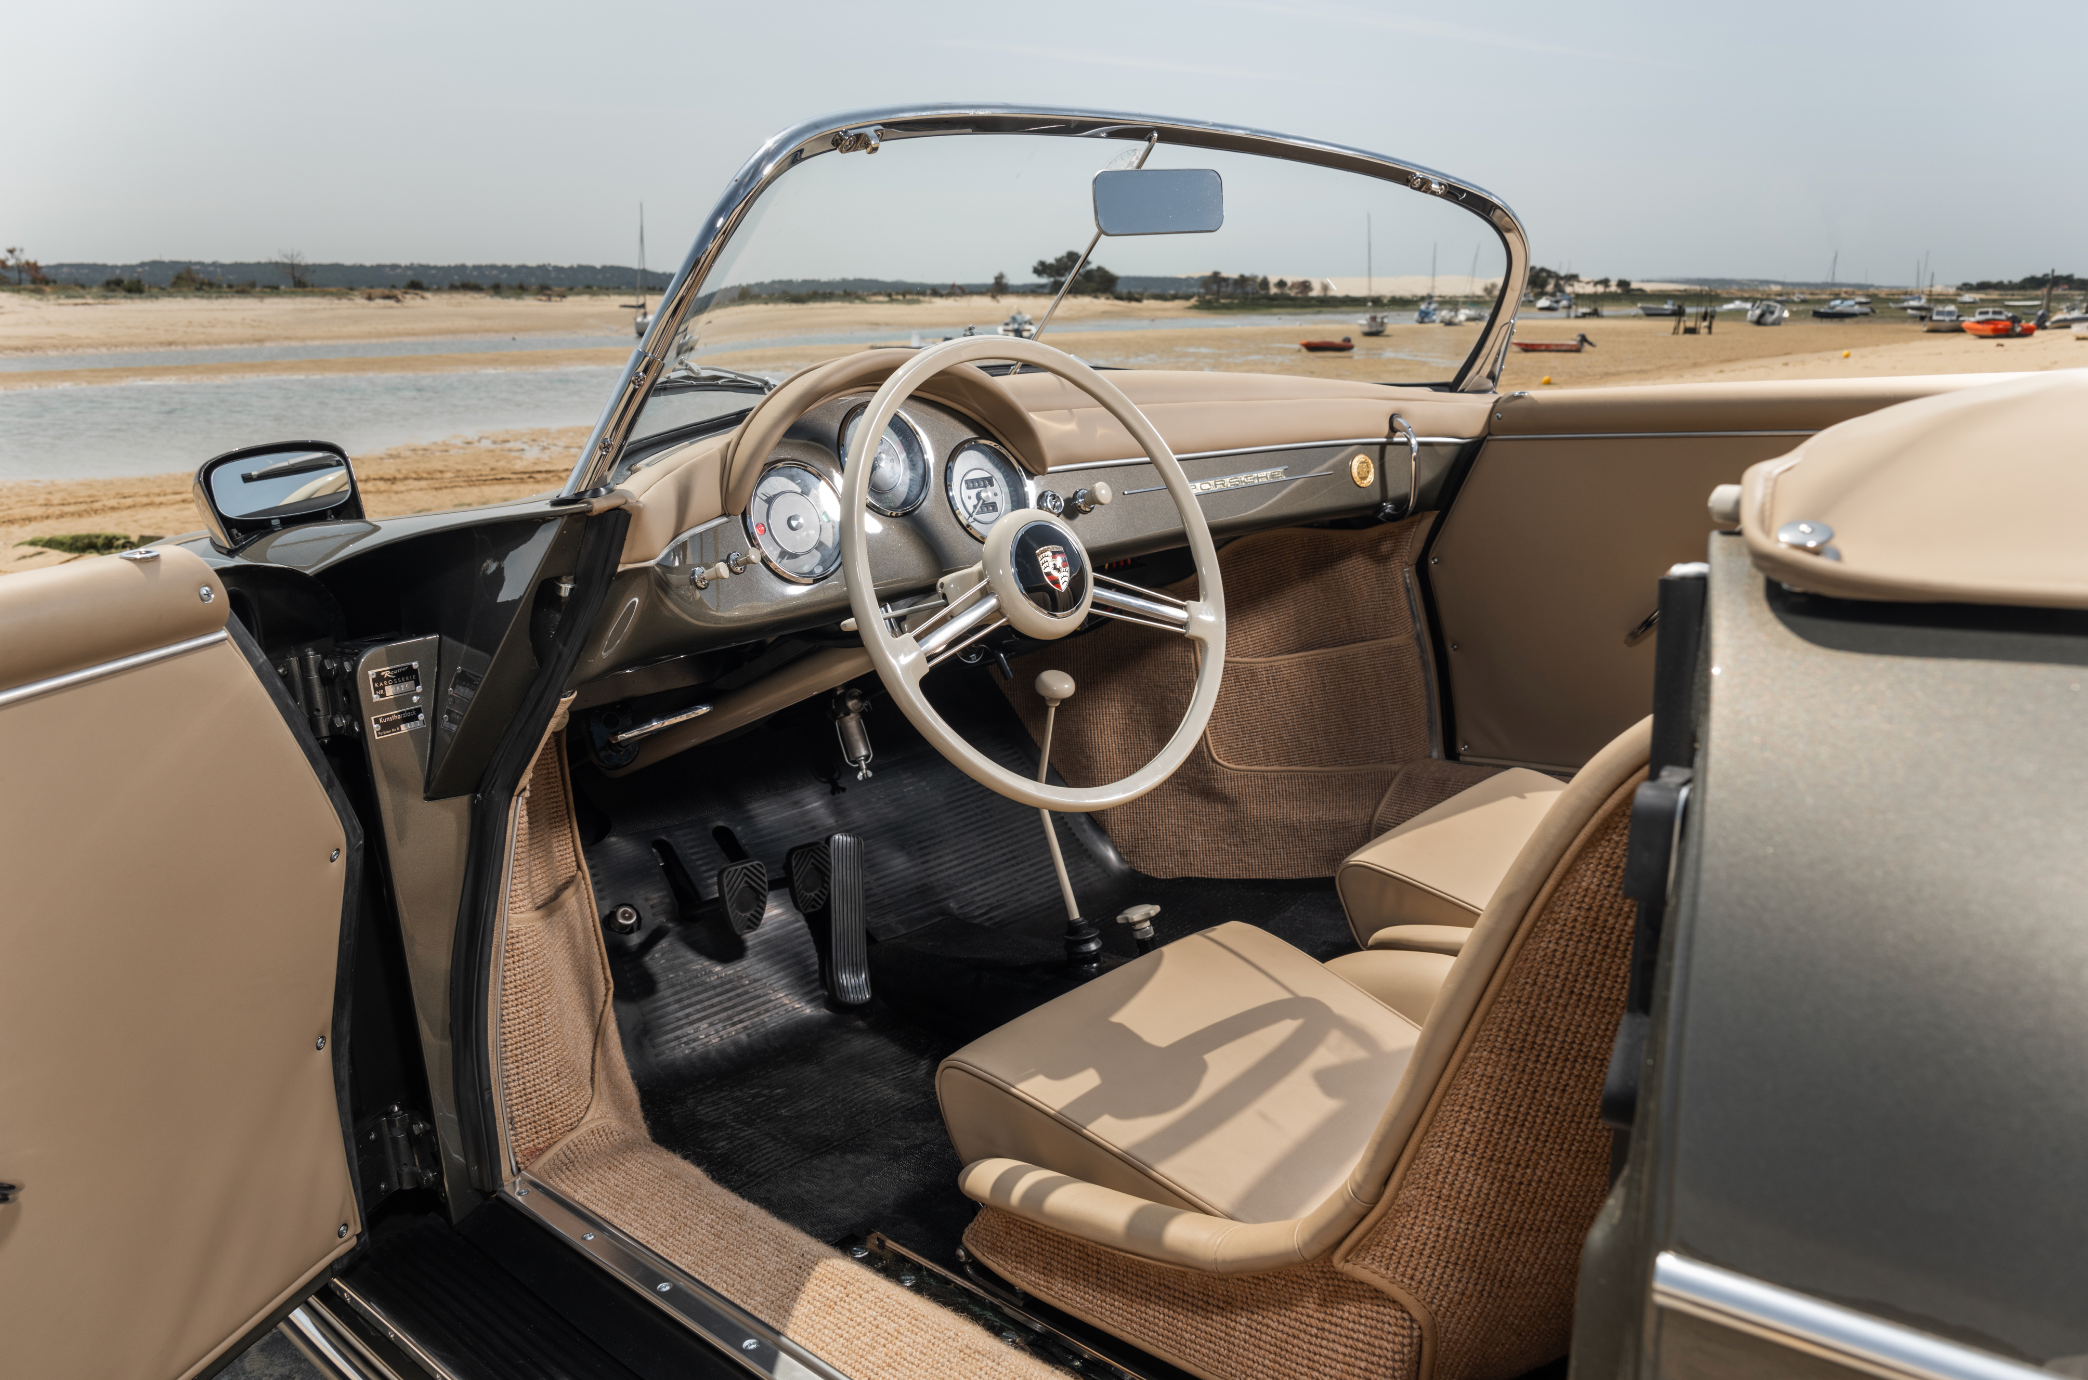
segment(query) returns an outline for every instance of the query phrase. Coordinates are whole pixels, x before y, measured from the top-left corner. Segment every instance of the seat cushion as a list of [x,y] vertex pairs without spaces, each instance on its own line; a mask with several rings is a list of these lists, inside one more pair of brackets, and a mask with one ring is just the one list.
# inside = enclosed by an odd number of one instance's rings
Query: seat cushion
[[1424,1023],[1454,963],[1454,956],[1434,951],[1375,949],[1337,956],[1325,965],[1330,971],[1358,987],[1388,1007],[1418,1025]]
[[1417,1023],[1273,935],[1247,924],[1228,923],[1167,945],[997,1029],[947,1058],[938,1072],[937,1090],[952,1143],[965,1164],[992,1158],[1014,1159],[1160,1203],[1246,1222],[1279,1222],[1306,1214],[1335,1192],[1351,1173],[1399,1083],[1419,1033]]
[[1406,925],[1472,926],[1557,796],[1566,789],[1564,781],[1519,767],[1498,773],[1394,828],[1350,855],[1336,870],[1337,889],[1359,946],[1387,927]]

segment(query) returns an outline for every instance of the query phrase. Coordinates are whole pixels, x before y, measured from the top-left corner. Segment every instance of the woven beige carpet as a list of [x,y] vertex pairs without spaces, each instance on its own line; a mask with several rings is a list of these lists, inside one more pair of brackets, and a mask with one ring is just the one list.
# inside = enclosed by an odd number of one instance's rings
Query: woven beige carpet
[[501,975],[498,1041],[509,1145],[517,1165],[599,1215],[855,1380],[930,1380],[934,1377],[1043,1380],[1060,1372],[1008,1346],[983,1328],[903,1289],[762,1211],[650,1140],[625,1062],[611,1009],[611,977],[571,815],[563,751],[554,743],[541,754],[518,812]]

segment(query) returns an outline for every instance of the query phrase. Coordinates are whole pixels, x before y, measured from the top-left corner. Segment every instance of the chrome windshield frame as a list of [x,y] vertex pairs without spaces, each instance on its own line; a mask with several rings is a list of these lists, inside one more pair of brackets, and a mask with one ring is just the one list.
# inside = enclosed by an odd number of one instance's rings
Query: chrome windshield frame
[[1403,184],[1420,194],[1439,196],[1485,221],[1501,239],[1508,260],[1486,332],[1448,386],[1458,392],[1494,392],[1531,263],[1521,223],[1503,201],[1475,185],[1417,164],[1354,148],[1248,128],[1152,116],[1037,107],[948,105],[870,110],[810,120],[772,136],[734,175],[667,289],[640,345],[634,350],[560,495],[569,497],[603,485],[666,361],[666,350],[686,322],[709,270],[757,197],[774,181],[807,157],[844,150],[869,150],[887,140],[969,134],[1030,134],[1097,138],[1158,136],[1163,144],[1277,157]]

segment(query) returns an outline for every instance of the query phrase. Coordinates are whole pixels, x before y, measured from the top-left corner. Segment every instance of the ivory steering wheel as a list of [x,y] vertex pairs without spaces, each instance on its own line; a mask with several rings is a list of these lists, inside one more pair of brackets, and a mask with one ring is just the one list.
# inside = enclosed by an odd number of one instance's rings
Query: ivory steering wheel
[[[896,704],[936,749],[973,780],[1018,803],[1057,812],[1080,813],[1104,810],[1136,800],[1168,779],[1195,749],[1216,704],[1224,660],[1224,610],[1216,548],[1189,482],[1167,444],[1135,405],[1102,375],[1063,352],[1032,340],[985,336],[956,338],[922,349],[890,375],[873,397],[845,461],[841,505],[841,558],[852,612],[870,658]],[[1180,515],[1197,572],[1199,599],[1183,602],[1097,576],[1070,520],[1031,507],[1008,512],[989,528],[981,565],[942,581],[948,605],[910,632],[893,632],[880,608],[871,571],[864,511],[875,448],[895,413],[922,384],[950,367],[983,359],[1010,360],[1051,373],[1090,396],[1121,423],[1158,471]],[[1172,737],[1148,763],[1116,782],[1088,787],[1062,787],[1024,778],[988,758],[948,726],[923,694],[922,680],[933,665],[1003,624],[1030,638],[1049,641],[1073,633],[1092,611],[1178,631],[1197,645],[1198,668],[1189,708]]]

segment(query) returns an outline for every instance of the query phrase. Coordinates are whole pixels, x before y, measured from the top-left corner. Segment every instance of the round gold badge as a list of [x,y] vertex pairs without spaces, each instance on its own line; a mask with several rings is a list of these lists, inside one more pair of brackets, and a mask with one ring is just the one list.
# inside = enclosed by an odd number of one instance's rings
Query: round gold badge
[[1375,477],[1375,465],[1373,460],[1368,454],[1358,454],[1352,458],[1349,464],[1349,472],[1353,482],[1358,488],[1370,487]]

